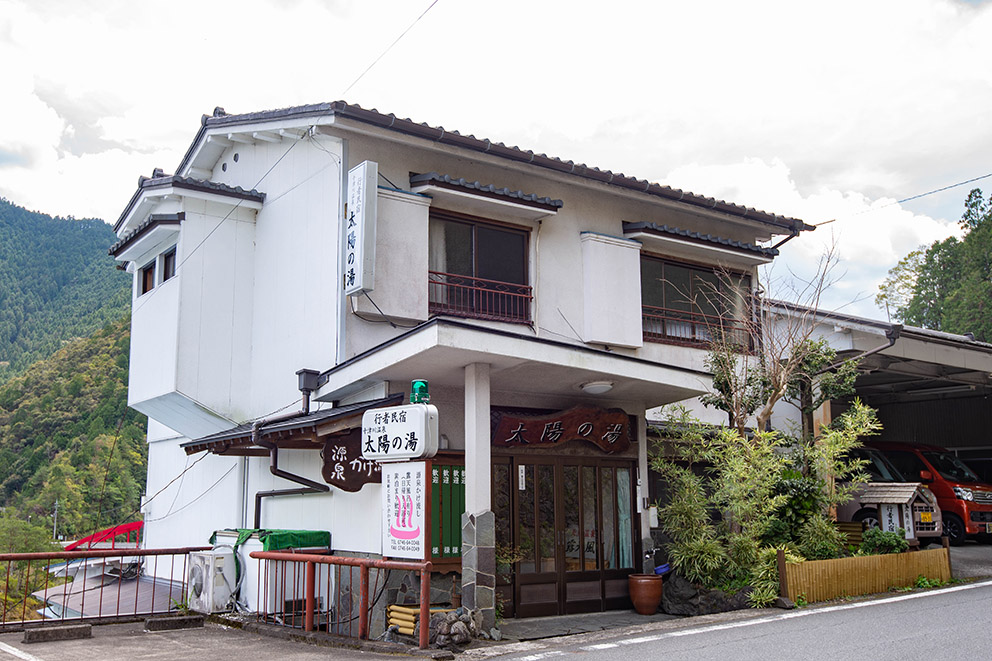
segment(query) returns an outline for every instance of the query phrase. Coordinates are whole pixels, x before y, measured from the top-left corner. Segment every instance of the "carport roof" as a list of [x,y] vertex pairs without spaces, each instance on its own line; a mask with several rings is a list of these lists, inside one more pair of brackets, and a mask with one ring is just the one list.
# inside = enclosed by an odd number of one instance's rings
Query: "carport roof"
[[[894,344],[862,358],[859,364],[859,375],[855,385],[857,395],[874,405],[898,401],[916,401],[964,395],[992,395],[992,344],[976,341],[972,335],[962,335],[897,324],[829,311],[817,310],[782,301],[766,301],[771,308],[794,314],[813,314],[819,322],[849,331],[858,331],[879,337],[879,345],[884,345],[886,337],[896,337]],[[853,358],[866,352],[860,347],[838,351],[838,357],[842,359]]]

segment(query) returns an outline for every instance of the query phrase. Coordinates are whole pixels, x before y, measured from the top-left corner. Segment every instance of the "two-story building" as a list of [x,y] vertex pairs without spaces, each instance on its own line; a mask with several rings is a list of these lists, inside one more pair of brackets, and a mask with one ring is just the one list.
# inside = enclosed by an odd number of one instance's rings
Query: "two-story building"
[[[758,267],[773,260],[779,243],[812,228],[799,221],[347,104],[336,102],[256,113],[207,115],[175,174],[143,178],[114,228],[120,239],[110,250],[134,276],[129,405],[150,417],[145,542],[150,546],[201,544],[215,529],[256,526],[329,530],[334,551],[375,555],[382,553],[378,469],[361,460],[357,431],[364,409],[399,402],[415,379],[426,379],[439,414],[440,450],[464,471],[445,472],[464,486],[449,549],[435,549],[435,558],[460,572],[463,604],[491,612],[498,596],[507,614],[539,615],[623,607],[628,603],[626,576],[641,567],[642,538],[648,538],[646,410],[706,391],[705,346],[715,328],[735,329],[746,314]],[[496,548],[513,549],[515,564],[497,577]],[[300,382],[314,404],[300,412]],[[348,172],[365,161],[364,179]],[[361,232],[352,226],[360,205]]]

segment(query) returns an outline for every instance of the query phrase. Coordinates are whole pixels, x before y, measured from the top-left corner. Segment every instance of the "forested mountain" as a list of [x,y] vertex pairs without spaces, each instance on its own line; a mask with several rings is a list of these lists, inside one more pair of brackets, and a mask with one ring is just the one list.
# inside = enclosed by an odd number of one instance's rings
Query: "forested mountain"
[[47,522],[50,531],[55,502],[59,502],[58,533],[74,538],[111,525],[135,519],[146,477],[145,417],[126,407],[129,338],[128,317],[123,317],[99,330],[90,337],[70,342],[52,356],[34,364],[21,376],[13,378],[0,387],[0,505],[22,520],[31,519],[32,523]]
[[965,200],[965,210],[959,223],[964,235],[962,239],[952,237],[920,248],[910,253],[893,268],[880,288],[876,303],[889,309],[898,320],[911,325],[960,334],[971,333],[980,341],[992,342],[992,196],[984,201],[981,189],[973,189]]
[[0,197],[0,384],[15,375],[23,372],[28,365],[51,354],[68,341],[89,335],[109,321],[115,321],[125,315],[129,305],[131,277],[115,269],[115,261],[106,252],[115,239],[112,228],[101,220],[52,217],[41,213],[31,212]]

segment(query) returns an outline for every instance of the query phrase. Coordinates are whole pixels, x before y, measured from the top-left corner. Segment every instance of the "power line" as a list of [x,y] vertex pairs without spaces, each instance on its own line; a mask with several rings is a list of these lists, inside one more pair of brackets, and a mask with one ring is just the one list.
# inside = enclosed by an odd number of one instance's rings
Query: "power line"
[[342,98],[379,62],[406,34],[434,7],[439,0],[433,0],[427,8],[375,59],[340,95]]
[[[853,214],[846,217],[854,217],[886,208],[921,198],[958,187],[979,181],[987,178],[992,177],[992,173],[983,175],[926,192],[905,198],[877,207],[872,207],[863,211]],[[814,224],[814,228],[837,221],[837,217],[829,220]]]
[[[437,4],[438,0],[433,0],[421,14],[344,90],[341,95],[342,99],[349,90],[356,84]],[[192,256],[242,204],[240,198],[228,212],[192,250],[184,251],[183,259],[175,266],[178,271]],[[255,183],[251,188],[255,190],[285,158],[301,140],[294,140],[289,147]],[[157,287],[143,297],[133,311],[132,314],[143,307],[158,291]],[[309,126],[308,135],[331,110],[329,109],[316,118]],[[275,201],[305,182],[299,182],[291,188],[269,202]]]

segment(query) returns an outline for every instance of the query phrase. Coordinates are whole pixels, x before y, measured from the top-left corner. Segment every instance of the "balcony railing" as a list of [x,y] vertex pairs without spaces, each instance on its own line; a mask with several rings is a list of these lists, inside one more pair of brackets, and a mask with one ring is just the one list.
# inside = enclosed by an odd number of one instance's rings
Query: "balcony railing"
[[729,344],[737,346],[746,351],[752,351],[754,347],[753,339],[744,322],[728,317],[722,317],[649,306],[642,306],[643,337],[645,341],[692,346],[706,346],[720,338]]
[[530,323],[531,319],[530,311],[533,289],[529,286],[461,275],[429,271],[429,313],[440,314],[514,323]]

